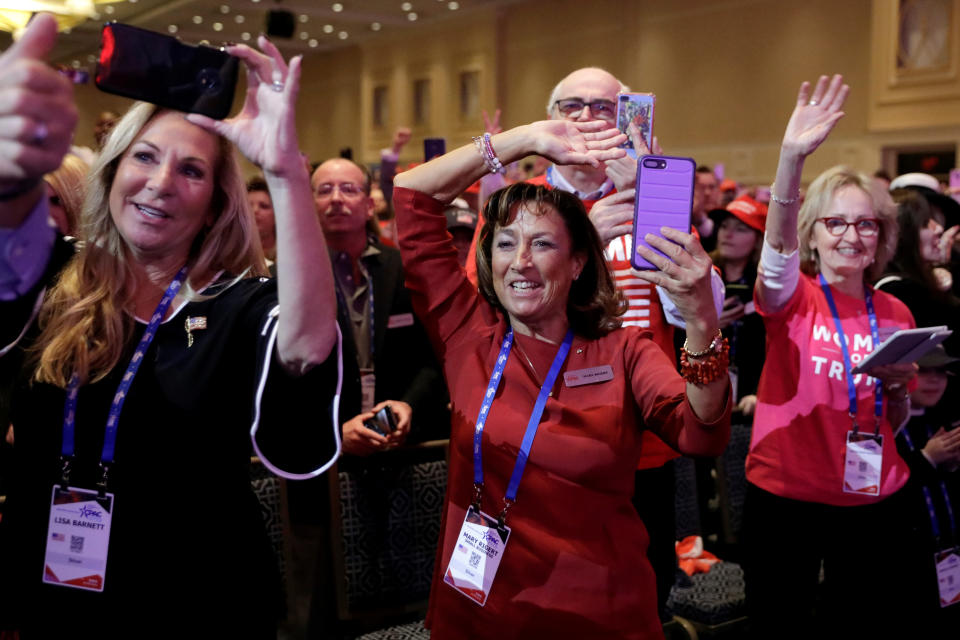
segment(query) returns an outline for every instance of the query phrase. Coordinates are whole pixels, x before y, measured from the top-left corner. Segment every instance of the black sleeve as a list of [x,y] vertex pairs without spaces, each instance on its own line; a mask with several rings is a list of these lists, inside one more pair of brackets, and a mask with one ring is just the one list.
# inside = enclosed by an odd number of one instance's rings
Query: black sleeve
[[258,334],[256,355],[257,361],[256,386],[253,401],[253,423],[251,427],[255,452],[270,470],[289,479],[304,479],[319,475],[334,462],[340,451],[339,426],[336,419],[337,404],[342,372],[342,339],[332,350],[325,362],[319,364],[302,376],[290,375],[279,362],[276,354],[277,308],[272,299],[270,305],[260,307],[261,326]]

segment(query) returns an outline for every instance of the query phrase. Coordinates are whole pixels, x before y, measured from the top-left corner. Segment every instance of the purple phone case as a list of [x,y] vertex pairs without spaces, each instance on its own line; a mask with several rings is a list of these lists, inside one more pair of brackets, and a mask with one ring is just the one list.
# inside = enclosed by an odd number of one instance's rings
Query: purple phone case
[[[658,268],[637,253],[636,247],[640,245],[650,247],[643,239],[647,233],[662,236],[660,229],[665,226],[689,233],[696,163],[690,158],[649,155],[641,157],[638,162],[633,230],[634,247],[631,253],[631,263],[637,270],[652,270]],[[662,167],[646,166],[652,162],[663,163]]]

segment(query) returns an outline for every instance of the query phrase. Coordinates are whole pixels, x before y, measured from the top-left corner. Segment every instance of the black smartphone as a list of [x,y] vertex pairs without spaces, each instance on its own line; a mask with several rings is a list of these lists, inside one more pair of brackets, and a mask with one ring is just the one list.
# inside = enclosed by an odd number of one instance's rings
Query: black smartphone
[[424,162],[427,162],[436,157],[444,155],[446,152],[445,138],[424,138]]
[[736,296],[743,304],[747,304],[753,300],[753,287],[749,285],[741,283],[725,283],[725,291],[726,297]]
[[221,120],[227,116],[233,103],[237,80],[239,60],[220,49],[198,45],[187,45],[173,37],[124,24],[114,22],[103,25],[101,49],[95,76],[96,86],[102,91],[151,103],[179,111],[203,114]]
[[364,426],[385,436],[396,430],[397,426],[394,416],[389,406],[385,406],[375,413],[374,417],[364,423]]

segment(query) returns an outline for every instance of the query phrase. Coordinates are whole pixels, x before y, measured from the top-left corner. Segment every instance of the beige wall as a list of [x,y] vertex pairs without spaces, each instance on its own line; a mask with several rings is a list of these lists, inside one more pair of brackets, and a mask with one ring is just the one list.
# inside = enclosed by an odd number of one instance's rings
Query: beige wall
[[[748,182],[771,181],[780,139],[800,82],[823,73],[842,72],[852,88],[845,117],[829,141],[808,163],[805,178],[841,161],[869,172],[880,166],[883,146],[917,143],[960,144],[960,125],[926,119],[921,111],[871,129],[869,115],[877,99],[871,94],[871,64],[882,53],[871,25],[878,10],[894,0],[805,0],[801,4],[775,0],[675,0],[671,2],[615,0],[533,0],[451,17],[441,22],[393,35],[386,32],[356,47],[306,57],[298,118],[302,148],[314,161],[337,155],[341,148],[351,146],[357,159],[375,163],[396,126],[413,124],[413,82],[426,77],[431,83],[431,120],[413,130],[414,138],[401,157],[404,162],[422,159],[422,137],[446,137],[450,149],[483,130],[480,114],[464,119],[459,112],[459,74],[467,69],[480,72],[479,109],[502,107],[505,127],[545,117],[544,106],[553,85],[570,70],[587,65],[604,66],[636,90],[657,93],[655,129],[667,153],[692,156],[702,163],[725,162],[729,176]],[[388,86],[389,118],[382,128],[373,127],[372,96],[374,86]],[[102,98],[88,87],[77,93],[83,109],[94,114],[114,98]],[[83,118],[77,137],[82,143],[89,137],[93,119]]]

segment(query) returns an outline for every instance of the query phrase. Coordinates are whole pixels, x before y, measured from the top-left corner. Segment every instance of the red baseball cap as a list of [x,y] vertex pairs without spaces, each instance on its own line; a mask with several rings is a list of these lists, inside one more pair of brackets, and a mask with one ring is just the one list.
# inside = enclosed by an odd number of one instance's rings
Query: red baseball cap
[[742,195],[729,203],[726,208],[726,211],[748,226],[762,233],[765,231],[765,223],[768,211],[768,206],[747,195]]

